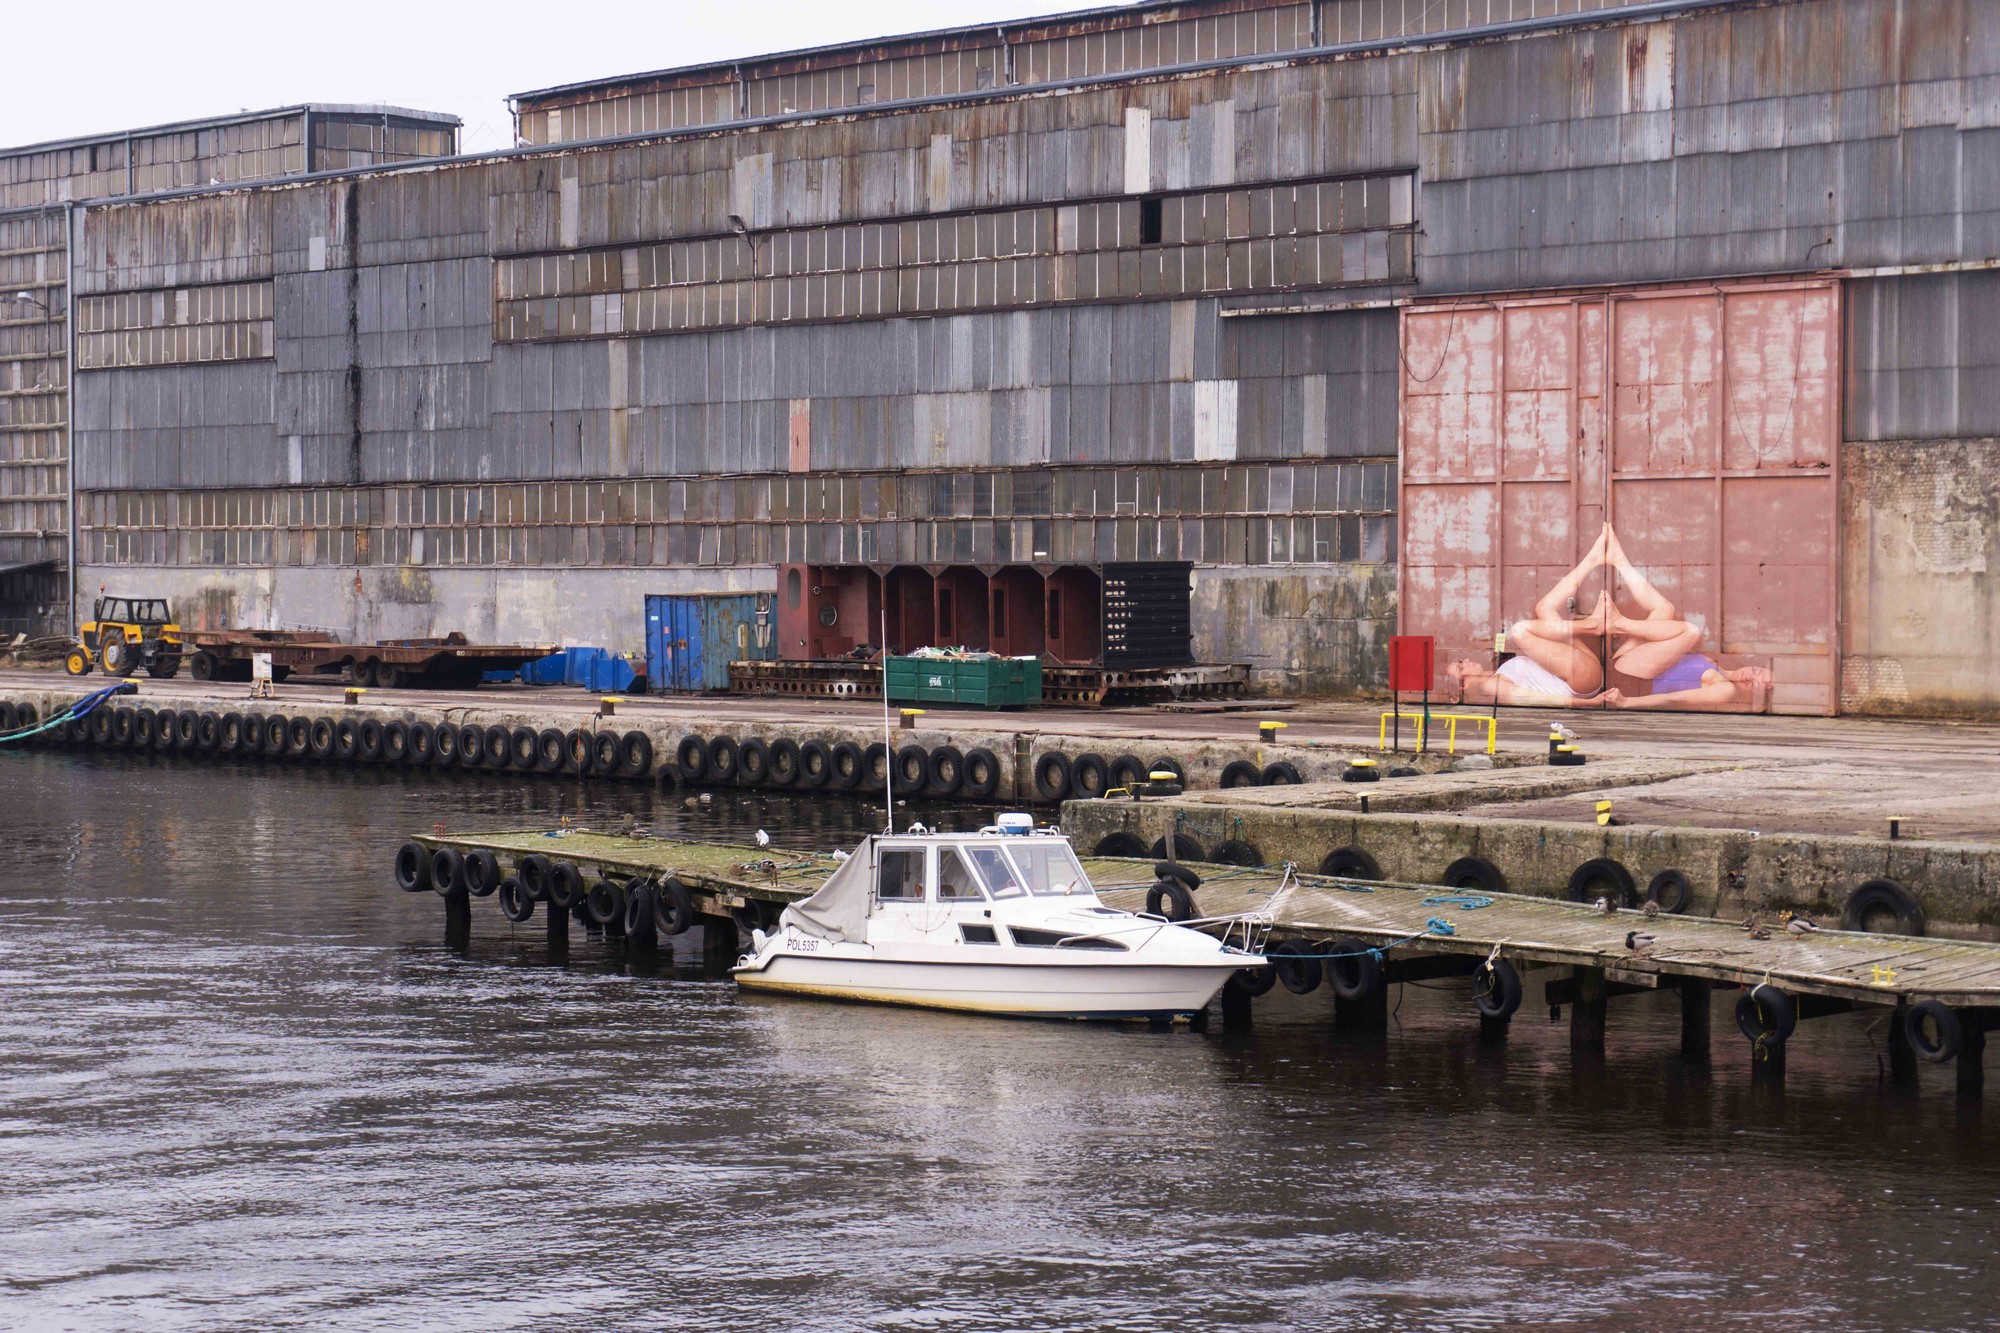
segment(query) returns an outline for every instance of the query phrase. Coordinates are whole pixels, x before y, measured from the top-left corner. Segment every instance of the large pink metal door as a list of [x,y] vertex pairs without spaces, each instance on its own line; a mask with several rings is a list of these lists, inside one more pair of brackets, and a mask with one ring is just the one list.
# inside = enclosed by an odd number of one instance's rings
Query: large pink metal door
[[1837,701],[1834,532],[1838,446],[1839,288],[1832,280],[1712,285],[1409,307],[1401,324],[1401,632],[1436,635],[1442,697],[1524,704],[1831,713]]

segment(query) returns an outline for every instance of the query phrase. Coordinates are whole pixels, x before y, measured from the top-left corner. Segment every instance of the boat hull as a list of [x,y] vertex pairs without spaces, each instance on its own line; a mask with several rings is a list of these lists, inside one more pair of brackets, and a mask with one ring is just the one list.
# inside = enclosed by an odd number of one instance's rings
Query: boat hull
[[933,962],[782,955],[760,965],[738,969],[735,980],[746,989],[1016,1017],[1097,1019],[1186,1017],[1206,1007],[1239,964],[1070,963],[1066,964]]

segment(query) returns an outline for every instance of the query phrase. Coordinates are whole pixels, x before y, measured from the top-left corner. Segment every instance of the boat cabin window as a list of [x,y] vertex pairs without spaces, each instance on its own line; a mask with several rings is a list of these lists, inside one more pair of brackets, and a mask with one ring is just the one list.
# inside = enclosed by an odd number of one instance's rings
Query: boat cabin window
[[976,874],[967,863],[959,849],[951,847],[942,847],[939,852],[937,894],[939,901],[982,901],[985,896]]
[[878,854],[877,871],[877,898],[882,901],[922,901],[925,895],[925,852],[922,848],[881,850]]
[[1032,893],[1038,896],[1061,896],[1075,894],[1089,894],[1093,891],[1079,863],[1066,845],[1052,841],[1020,844],[1009,847],[1008,853],[1021,872],[1021,877]]
[[990,847],[975,847],[967,850],[972,862],[993,898],[1002,899],[1022,896],[1025,890],[1018,875],[1006,857],[999,849]]

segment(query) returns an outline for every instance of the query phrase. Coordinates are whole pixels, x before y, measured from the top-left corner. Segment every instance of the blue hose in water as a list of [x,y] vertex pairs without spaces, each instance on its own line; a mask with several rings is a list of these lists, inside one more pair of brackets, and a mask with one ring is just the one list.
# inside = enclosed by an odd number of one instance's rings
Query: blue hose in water
[[74,702],[33,727],[0,733],[0,745],[28,739],[85,717],[111,698],[119,694],[136,692],[136,687],[128,682],[102,688]]

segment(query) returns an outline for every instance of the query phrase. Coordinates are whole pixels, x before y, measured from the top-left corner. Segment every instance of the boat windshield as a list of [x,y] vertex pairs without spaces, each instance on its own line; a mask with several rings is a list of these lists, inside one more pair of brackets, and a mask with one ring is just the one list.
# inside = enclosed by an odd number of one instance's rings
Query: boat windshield
[[1018,874],[1002,852],[994,847],[970,847],[965,850],[993,898],[1000,899],[1022,896],[1026,889]]
[[1068,844],[1056,841],[1013,844],[1007,853],[1019,870],[1022,879],[1035,896],[1091,895],[1094,891]]

